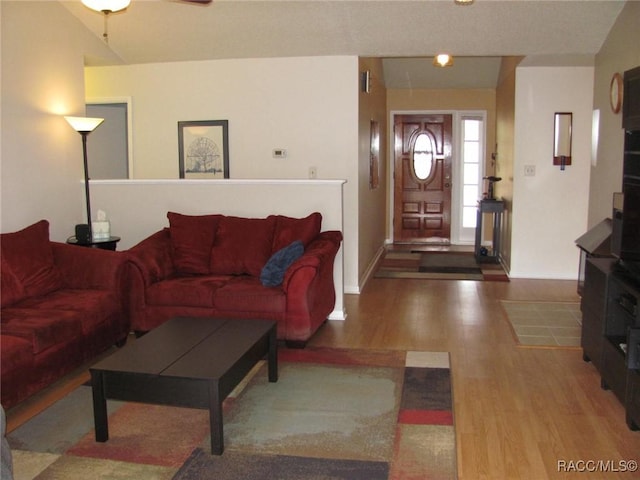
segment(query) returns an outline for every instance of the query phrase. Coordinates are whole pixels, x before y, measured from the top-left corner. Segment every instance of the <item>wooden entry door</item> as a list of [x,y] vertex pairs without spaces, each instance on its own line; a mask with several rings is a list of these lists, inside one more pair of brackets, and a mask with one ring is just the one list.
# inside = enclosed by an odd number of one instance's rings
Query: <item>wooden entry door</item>
[[394,242],[450,242],[451,224],[452,149],[452,114],[412,115],[396,115],[394,120],[395,154],[394,207]]

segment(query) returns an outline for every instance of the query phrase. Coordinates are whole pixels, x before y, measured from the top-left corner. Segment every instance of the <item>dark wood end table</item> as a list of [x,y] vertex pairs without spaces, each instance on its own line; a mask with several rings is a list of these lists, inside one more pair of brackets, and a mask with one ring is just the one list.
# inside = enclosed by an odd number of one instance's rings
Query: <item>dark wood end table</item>
[[75,235],[67,239],[66,243],[72,245],[76,245],[80,246],[116,251],[116,244],[122,239],[117,236],[111,236],[107,238],[101,239],[93,239],[92,241],[84,243],[85,242],[79,242]]
[[109,439],[106,399],[205,409],[209,409],[212,454],[221,455],[224,449],[223,433],[222,402],[258,362],[266,357],[268,361],[268,377],[270,382],[278,381],[276,322],[264,320],[219,319],[179,317],[170,320],[90,368],[92,381],[95,433],[96,441],[104,442]]

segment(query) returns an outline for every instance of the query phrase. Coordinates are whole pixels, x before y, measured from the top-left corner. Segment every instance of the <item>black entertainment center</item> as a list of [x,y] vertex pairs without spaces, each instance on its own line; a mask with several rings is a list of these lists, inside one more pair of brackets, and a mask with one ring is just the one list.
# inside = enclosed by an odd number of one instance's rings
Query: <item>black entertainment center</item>
[[632,431],[640,429],[640,66],[624,73],[623,103],[624,153],[622,192],[614,194],[612,214],[611,258],[591,258],[587,260],[581,306],[583,316],[582,337],[583,358],[593,363],[600,373],[602,387],[613,391],[625,407],[627,424]]

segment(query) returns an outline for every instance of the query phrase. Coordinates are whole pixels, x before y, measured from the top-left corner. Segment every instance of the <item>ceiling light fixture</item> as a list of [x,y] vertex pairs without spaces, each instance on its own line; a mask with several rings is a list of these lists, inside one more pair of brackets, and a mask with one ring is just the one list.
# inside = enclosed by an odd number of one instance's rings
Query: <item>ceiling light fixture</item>
[[474,3],[474,0],[454,0],[454,3],[457,5],[470,5]]
[[130,0],[82,0],[82,3],[89,8],[98,12],[106,12],[110,13],[119,11],[124,9],[128,7],[130,3]]
[[452,66],[453,64],[453,57],[448,54],[439,54],[435,56],[433,61],[433,65],[439,67],[445,67]]
[[109,14],[126,9],[129,5],[131,0],[81,0],[85,6],[104,15],[104,27],[103,38],[106,43],[108,43],[107,19]]

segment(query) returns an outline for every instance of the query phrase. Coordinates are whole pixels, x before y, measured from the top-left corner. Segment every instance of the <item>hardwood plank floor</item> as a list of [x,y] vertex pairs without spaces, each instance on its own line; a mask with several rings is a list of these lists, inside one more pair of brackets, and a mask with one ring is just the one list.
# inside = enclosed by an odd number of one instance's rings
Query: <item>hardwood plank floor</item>
[[[347,295],[346,300],[347,319],[343,322],[329,321],[313,338],[309,345],[352,348],[448,351],[451,357],[458,458],[459,480],[575,478],[576,472],[569,469],[592,470],[579,473],[580,479],[640,478],[640,473],[622,472],[620,461],[640,461],[640,432],[632,432],[626,426],[623,407],[612,392],[601,390],[599,376],[592,364],[584,362],[580,348],[534,348],[518,346],[500,301],[504,299],[526,301],[579,301],[575,281],[556,281],[513,279],[509,282],[381,279],[370,280],[360,295]],[[589,462],[609,462],[609,473]]]
[[[500,301],[504,299],[530,301],[578,301],[576,282],[512,279],[509,283],[465,281],[381,279],[372,278],[360,295],[346,295],[347,320],[326,322],[308,345],[347,348],[449,351],[451,357],[459,480],[576,478],[576,472],[559,472],[558,463],[578,469],[593,469],[591,462],[602,461],[619,470],[619,461],[640,461],[640,432],[631,432],[625,424],[623,407],[611,392],[600,389],[600,378],[592,364],[583,362],[581,350],[576,348],[531,348],[518,346]],[[11,429],[42,407],[44,401],[65,394],[64,387],[58,386],[53,393],[49,392],[7,413]],[[579,479],[640,478],[639,472],[605,472],[597,469],[578,474]]]

